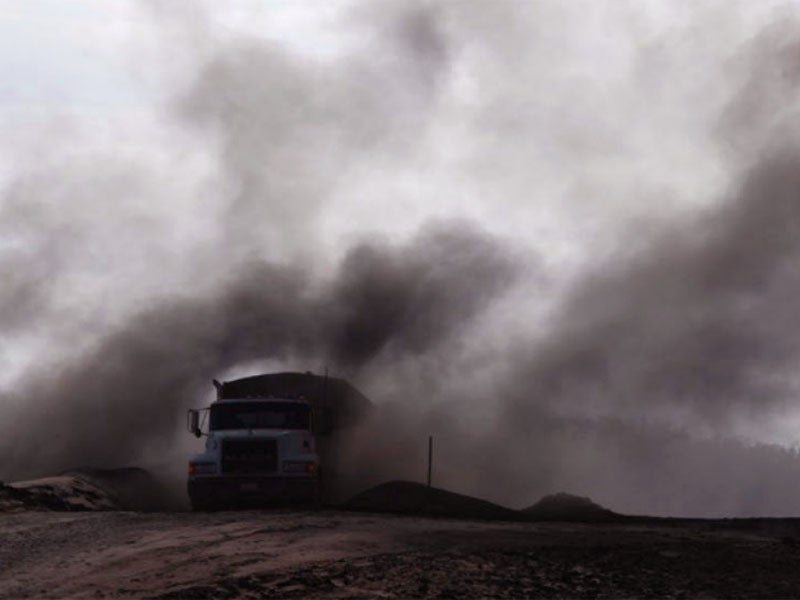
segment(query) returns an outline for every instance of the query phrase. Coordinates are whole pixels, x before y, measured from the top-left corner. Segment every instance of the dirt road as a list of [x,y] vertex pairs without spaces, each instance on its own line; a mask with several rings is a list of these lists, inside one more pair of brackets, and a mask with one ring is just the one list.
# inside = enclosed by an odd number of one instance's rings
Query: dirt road
[[65,513],[31,511],[0,515],[0,597],[150,597],[154,598],[243,597],[516,597],[800,597],[800,524],[793,520],[592,525],[562,524],[494,523],[326,511],[318,512],[245,511],[210,514],[109,512]]

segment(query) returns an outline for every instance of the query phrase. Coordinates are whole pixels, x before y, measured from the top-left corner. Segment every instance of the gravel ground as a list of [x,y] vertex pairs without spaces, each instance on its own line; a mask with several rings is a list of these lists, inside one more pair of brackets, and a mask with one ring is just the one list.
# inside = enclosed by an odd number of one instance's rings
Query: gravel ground
[[408,597],[513,597],[784,598],[800,596],[800,522],[793,520],[710,521],[642,521],[634,524],[506,523],[434,519],[340,512],[245,511],[209,514],[108,512],[80,513],[26,512],[0,515],[0,597],[69,597],[204,598],[259,597],[403,598]]

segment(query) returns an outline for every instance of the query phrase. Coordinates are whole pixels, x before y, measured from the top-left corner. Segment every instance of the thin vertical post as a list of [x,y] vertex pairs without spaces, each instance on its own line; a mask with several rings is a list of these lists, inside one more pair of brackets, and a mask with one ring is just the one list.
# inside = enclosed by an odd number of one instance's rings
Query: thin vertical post
[[330,433],[330,430],[333,428],[331,411],[328,398],[328,381],[329,371],[327,363],[324,369],[324,376],[322,384],[322,398],[320,404],[320,409],[323,433]]
[[427,481],[427,485],[430,489],[432,481],[432,463],[433,441],[433,436],[429,436],[428,445],[428,460]]

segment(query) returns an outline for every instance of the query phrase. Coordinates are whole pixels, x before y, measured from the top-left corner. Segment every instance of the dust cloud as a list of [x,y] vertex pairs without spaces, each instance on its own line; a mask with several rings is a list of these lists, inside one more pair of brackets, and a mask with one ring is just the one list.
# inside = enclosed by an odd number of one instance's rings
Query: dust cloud
[[[355,373],[377,354],[389,361],[440,349],[459,327],[467,326],[514,276],[515,268],[498,242],[475,230],[453,223],[425,230],[402,248],[373,243],[353,247],[329,282],[314,286],[306,272],[293,268],[256,263],[243,267],[213,295],[164,302],[129,319],[123,328],[102,338],[89,352],[59,369],[19,382],[8,396],[22,408],[6,442],[10,460],[6,471],[13,477],[86,465],[104,467],[134,462],[146,448],[150,453],[172,441],[179,409],[196,404],[207,390],[209,373],[219,373],[238,364],[257,359],[290,360],[296,357],[321,365],[326,356],[337,357],[343,370]],[[465,285],[480,281],[482,294],[463,294]]]
[[[187,85],[173,94],[164,110],[167,125],[206,149],[198,179],[178,188],[170,179],[184,149],[153,166],[151,158],[87,150],[88,158],[54,157],[11,178],[0,204],[2,234],[0,318],[6,343],[32,348],[29,363],[0,392],[6,411],[0,430],[1,478],[15,479],[73,468],[130,466],[159,455],[182,464],[186,460],[177,434],[185,408],[203,403],[212,377],[261,360],[299,370],[325,366],[362,388],[381,408],[346,444],[359,484],[423,476],[427,435],[436,436],[435,482],[518,508],[547,493],[569,490],[618,511],[693,515],[792,514],[800,499],[797,455],[786,443],[770,445],[759,435],[794,413],[799,337],[795,330],[800,220],[798,154],[789,107],[776,116],[777,97],[796,99],[794,79],[782,75],[797,59],[789,27],[769,26],[752,39],[731,22],[703,65],[730,60],[704,101],[683,112],[671,108],[702,88],[681,72],[680,51],[692,52],[691,39],[649,37],[647,17],[631,8],[589,13],[575,22],[570,7],[505,3],[477,6],[420,2],[351,7],[338,24],[359,37],[333,58],[319,59],[253,36],[187,36],[204,47]],[[633,31],[604,49],[610,63],[601,83],[579,40],[594,27]],[[389,221],[405,212],[400,198],[407,189],[430,194],[431,209],[399,235]],[[642,91],[652,80],[653,64],[676,77],[662,104],[643,109]],[[712,153],[713,177],[695,173],[683,151]],[[711,133],[700,151],[674,133],[699,127]],[[636,157],[663,131],[662,149],[642,160]],[[345,235],[332,238],[329,226],[355,218]],[[369,207],[341,200],[373,193]],[[716,195],[699,201],[683,188]],[[203,32],[214,28],[213,18],[200,16]],[[413,186],[429,177],[432,191]]]

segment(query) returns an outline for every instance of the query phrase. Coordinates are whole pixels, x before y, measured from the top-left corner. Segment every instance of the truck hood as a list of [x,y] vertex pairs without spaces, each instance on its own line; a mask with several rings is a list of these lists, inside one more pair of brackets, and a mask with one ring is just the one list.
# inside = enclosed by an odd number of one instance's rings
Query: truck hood
[[216,430],[209,433],[206,443],[206,452],[213,452],[225,440],[255,438],[276,439],[282,456],[286,456],[298,454],[312,454],[316,452],[315,438],[311,432],[304,430],[266,429],[252,429],[250,430]]

